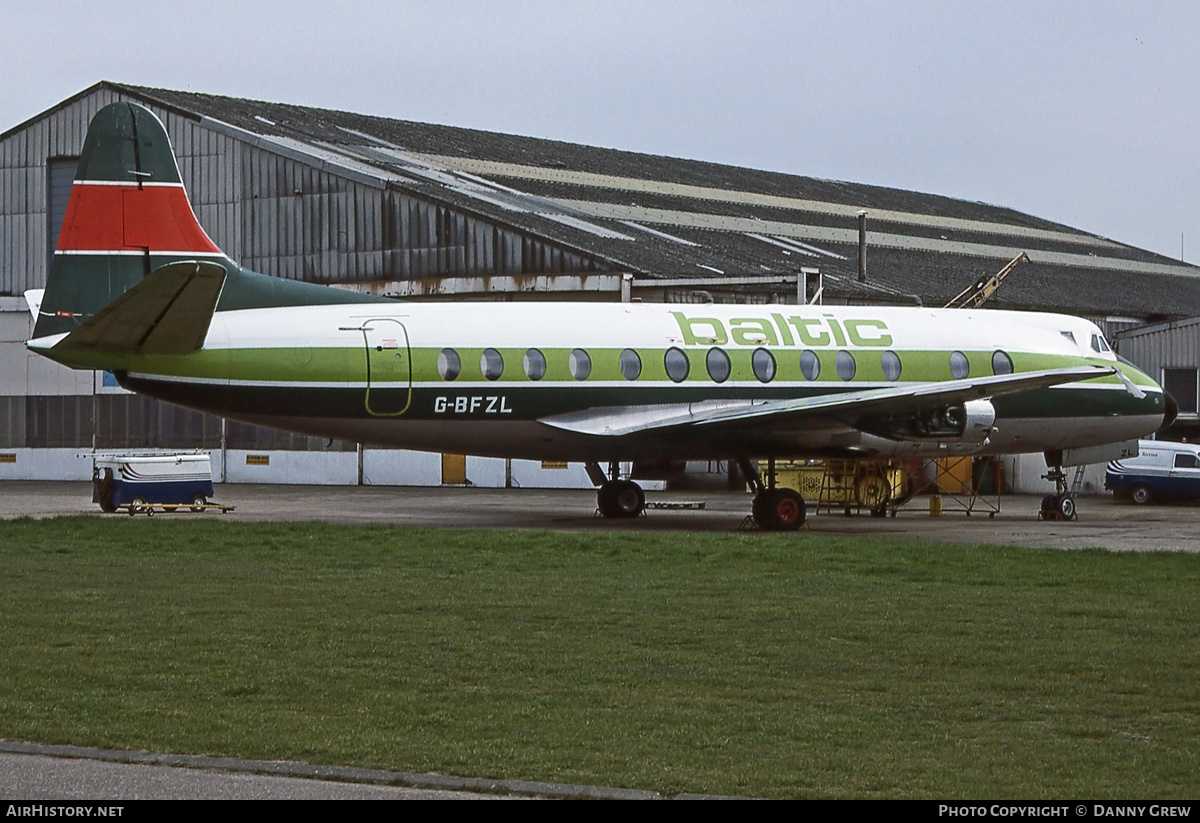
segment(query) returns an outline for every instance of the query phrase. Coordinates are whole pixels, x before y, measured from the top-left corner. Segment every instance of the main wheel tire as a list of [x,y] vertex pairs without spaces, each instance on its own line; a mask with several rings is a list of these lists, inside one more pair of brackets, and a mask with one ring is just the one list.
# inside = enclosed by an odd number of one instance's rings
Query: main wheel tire
[[802,496],[794,490],[777,488],[757,494],[752,505],[753,518],[759,527],[768,531],[794,531],[800,528],[806,518],[806,507]]
[[770,530],[769,505],[769,500],[770,492],[764,491],[756,494],[752,501],[752,518],[758,527],[765,530]]
[[794,531],[800,528],[806,517],[806,507],[802,496],[797,492],[791,489],[776,489],[772,510],[778,529],[784,531]]
[[627,518],[638,517],[643,511],[645,507],[645,494],[641,487],[633,481],[619,481],[615,496],[615,504],[617,516]]
[[191,511],[196,512],[202,512],[208,501],[205,495],[201,494],[195,494],[191,499]]
[[639,516],[645,508],[645,497],[644,492],[639,485],[632,481],[609,481],[601,485],[597,494],[597,506],[602,516],[606,518],[631,518]]
[[1130,490],[1130,498],[1132,502],[1138,505],[1145,505],[1153,501],[1154,495],[1152,490],[1147,484],[1137,484]]
[[617,516],[615,497],[615,490],[611,482],[606,482],[600,486],[597,492],[597,508],[601,516],[605,518],[612,518]]

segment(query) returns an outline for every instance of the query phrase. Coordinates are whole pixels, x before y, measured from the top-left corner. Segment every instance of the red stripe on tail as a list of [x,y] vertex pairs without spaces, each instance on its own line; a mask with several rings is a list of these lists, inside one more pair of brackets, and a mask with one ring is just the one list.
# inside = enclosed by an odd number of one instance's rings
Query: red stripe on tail
[[76,183],[72,190],[56,248],[60,251],[111,251],[148,249],[152,252],[176,252],[221,253],[198,223],[183,188],[178,186],[94,185]]

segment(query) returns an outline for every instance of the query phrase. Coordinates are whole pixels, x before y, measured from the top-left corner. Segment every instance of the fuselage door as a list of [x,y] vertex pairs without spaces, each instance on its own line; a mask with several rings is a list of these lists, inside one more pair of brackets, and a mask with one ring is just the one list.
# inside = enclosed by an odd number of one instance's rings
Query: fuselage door
[[409,344],[406,329],[402,323],[393,319],[371,319],[362,324],[366,350],[367,382],[365,397],[365,407],[369,414],[376,416],[398,416],[406,412],[411,402],[412,371]]

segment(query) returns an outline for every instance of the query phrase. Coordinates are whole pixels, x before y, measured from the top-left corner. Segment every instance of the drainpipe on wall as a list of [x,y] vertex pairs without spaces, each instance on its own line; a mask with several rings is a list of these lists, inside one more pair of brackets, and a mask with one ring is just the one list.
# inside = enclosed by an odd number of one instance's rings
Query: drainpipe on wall
[[860,210],[858,213],[858,231],[859,235],[858,246],[858,280],[861,284],[867,282],[866,251],[866,224],[867,210]]

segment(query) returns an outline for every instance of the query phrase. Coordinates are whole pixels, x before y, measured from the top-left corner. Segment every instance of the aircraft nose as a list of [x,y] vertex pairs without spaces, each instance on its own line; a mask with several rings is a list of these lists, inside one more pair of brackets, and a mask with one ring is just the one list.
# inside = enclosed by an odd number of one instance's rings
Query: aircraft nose
[[1168,428],[1177,418],[1179,411],[1179,407],[1177,402],[1173,396],[1164,390],[1163,395],[1165,407],[1164,418],[1162,423],[1156,433],[1161,432]]

